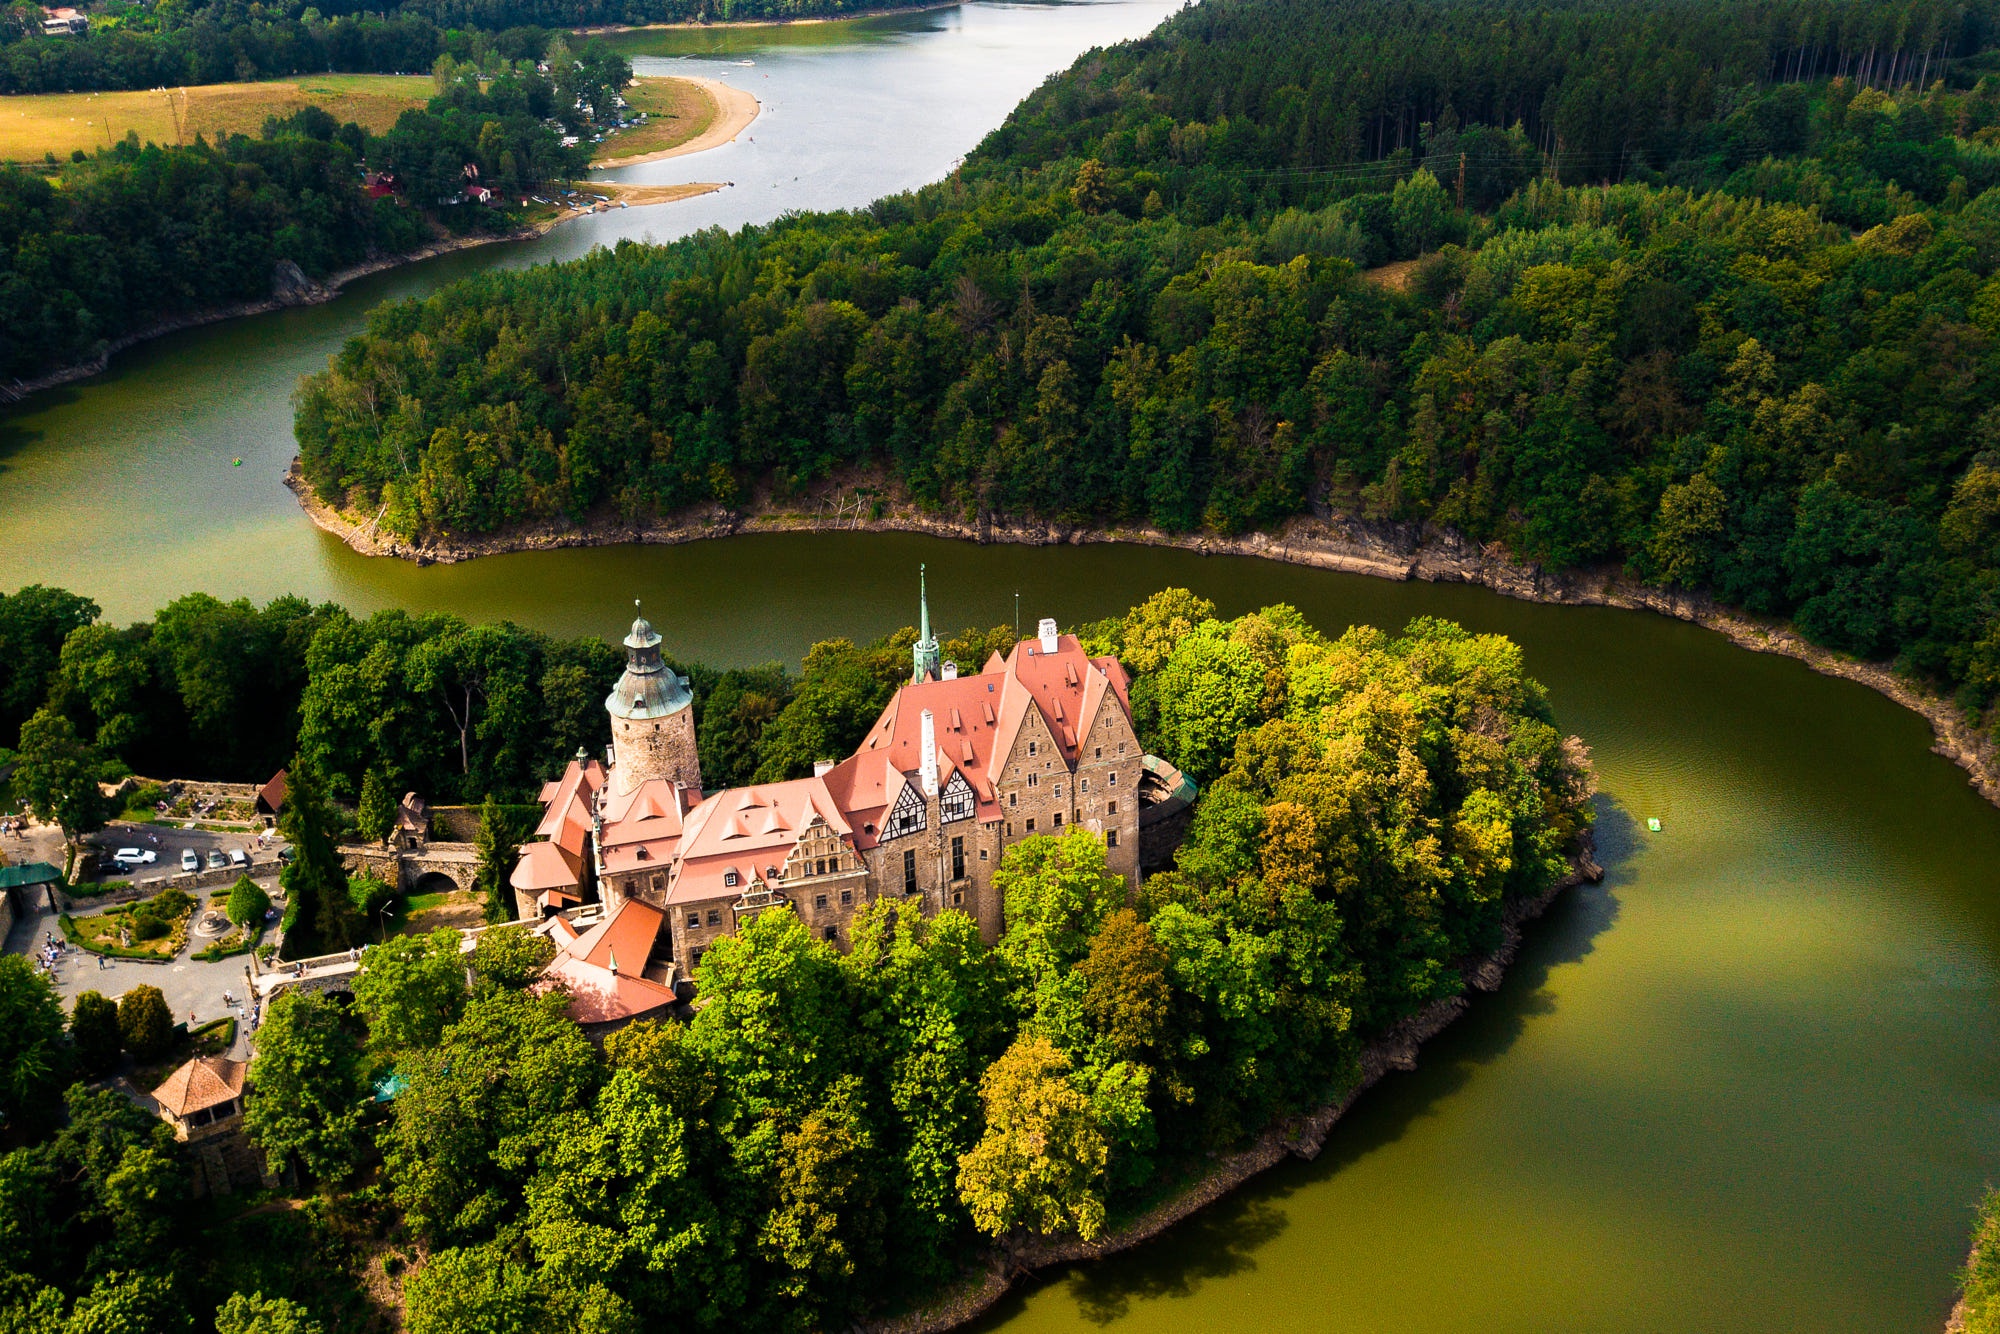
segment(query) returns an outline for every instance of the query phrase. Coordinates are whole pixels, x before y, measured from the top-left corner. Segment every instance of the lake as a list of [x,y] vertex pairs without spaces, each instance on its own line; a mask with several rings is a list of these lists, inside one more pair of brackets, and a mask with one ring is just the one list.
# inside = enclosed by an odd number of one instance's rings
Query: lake
[[355,607],[439,608],[571,634],[621,634],[637,596],[676,656],[721,664],[796,659],[817,637],[874,635],[914,619],[917,565],[928,565],[932,609],[945,627],[1008,622],[1103,617],[1170,583],[1194,587],[1230,615],[1282,599],[1329,631],[1437,614],[1518,639],[1567,727],[1592,743],[1604,786],[1600,843],[1606,882],[1570,893],[1538,927],[1504,987],[1361,1102],[1314,1163],[1287,1165],[1138,1252],[1038,1280],[980,1326],[1020,1334],[1097,1329],[1495,1334],[1840,1331],[1936,1334],[1947,1310],[1974,1203],[2000,1163],[2000,818],[1929,745],[1927,724],[1871,692],[1679,623],[1638,613],[1526,605],[1463,586],[1390,583],[1266,563],[1122,546],[981,547],[899,535],[822,534],[514,555],[430,568],[360,557],[308,525],[278,481],[290,456],[288,392],[356,327],[369,306],[490,265],[541,262],[616,239],[771,218],[785,208],[852,204],[941,175],[1027,91],[1086,47],[1145,31],[1170,5],[970,6],[883,21],[619,38],[643,72],[694,69],[756,91],[768,108],[743,141],[716,153],[629,169],[622,180],[735,180],[734,188],[682,205],[601,215],[532,245],[488,248],[367,280],[330,305],[204,329],[132,351],[96,380],[36,399],[0,421],[0,589],[45,580],[87,592],[122,620],[193,588],[263,599],[289,590]]

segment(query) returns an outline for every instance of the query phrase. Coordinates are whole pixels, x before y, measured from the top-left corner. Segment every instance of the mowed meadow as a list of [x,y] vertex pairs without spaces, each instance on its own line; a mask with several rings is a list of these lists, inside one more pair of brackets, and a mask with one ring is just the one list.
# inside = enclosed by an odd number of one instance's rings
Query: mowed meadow
[[324,74],[291,80],[203,85],[184,88],[112,92],[13,95],[0,99],[0,161],[23,162],[105,148],[135,130],[141,141],[168,144],[191,142],[199,134],[212,140],[235,133],[257,136],[268,116],[287,117],[308,105],[319,107],[341,123],[354,122],[375,133],[386,132],[405,109],[422,107],[436,91],[428,75]]

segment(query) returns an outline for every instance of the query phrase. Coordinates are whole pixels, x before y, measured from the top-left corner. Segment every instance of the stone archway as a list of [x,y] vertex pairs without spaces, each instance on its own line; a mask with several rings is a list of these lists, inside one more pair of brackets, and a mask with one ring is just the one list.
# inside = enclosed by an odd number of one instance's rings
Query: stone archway
[[406,891],[412,897],[438,893],[448,893],[458,890],[470,890],[471,875],[464,876],[463,881],[441,870],[410,868],[411,878]]

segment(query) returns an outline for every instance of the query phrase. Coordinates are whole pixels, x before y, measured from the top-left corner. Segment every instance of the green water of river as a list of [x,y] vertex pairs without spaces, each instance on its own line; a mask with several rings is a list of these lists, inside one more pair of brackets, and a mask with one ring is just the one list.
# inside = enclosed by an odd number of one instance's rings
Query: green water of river
[[330,305],[199,330],[121,355],[109,374],[0,415],[0,591],[38,580],[78,588],[127,621],[192,588],[264,599],[290,590],[354,608],[439,608],[571,634],[617,634],[639,596],[676,655],[722,664],[796,658],[818,637],[868,637],[912,620],[915,566],[929,563],[933,608],[947,625],[986,624],[1053,615],[1069,623],[1114,613],[1167,583],[1197,588],[1229,614],[1286,599],[1327,630],[1435,613],[1518,639],[1568,727],[1591,741],[1603,780],[1605,884],[1573,893],[1538,927],[1505,986],[1360,1103],[1315,1163],[1286,1166],[1138,1252],[1042,1280],[1006,1302],[981,1328],[1027,1334],[1091,1330],[1477,1334],[1841,1331],[1933,1334],[1942,1327],[1974,1202],[2000,1165],[2000,816],[1932,753],[1926,724],[1871,692],[1656,616],[1521,604],[1466,587],[1394,584],[1270,564],[1127,547],[985,548],[911,537],[829,534],[515,555],[438,568],[363,558],[309,526],[278,482],[290,455],[288,392],[355,329],[369,305],[487,267],[565,257],[596,243],[767,218],[790,206],[848,205],[940,175],[1028,89],[1090,45],[1144,32],[1172,0],[1080,5],[986,5],[776,38],[635,39],[635,60],[728,78],[765,98],[765,116],[737,146],[620,173],[631,180],[734,179],[738,187],[683,205],[602,215],[527,247],[492,247],[364,281]]

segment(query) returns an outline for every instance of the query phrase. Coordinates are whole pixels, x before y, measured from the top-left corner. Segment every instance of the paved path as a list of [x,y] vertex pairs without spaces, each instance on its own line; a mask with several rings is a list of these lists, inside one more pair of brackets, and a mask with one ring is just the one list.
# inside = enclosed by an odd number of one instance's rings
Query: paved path
[[[67,1008],[84,991],[95,990],[114,1000],[139,984],[159,987],[176,1022],[188,1020],[191,1010],[198,1025],[234,1012],[222,997],[226,991],[243,1004],[248,993],[245,971],[247,955],[212,962],[194,961],[186,953],[164,965],[94,955],[72,946],[56,966],[56,987]],[[35,955],[49,935],[62,939],[59,921],[38,902],[16,922],[5,943],[5,952]],[[242,1058],[247,1055],[247,1024],[239,1021],[236,1045],[229,1054]],[[204,948],[210,942],[191,936],[189,949]]]

